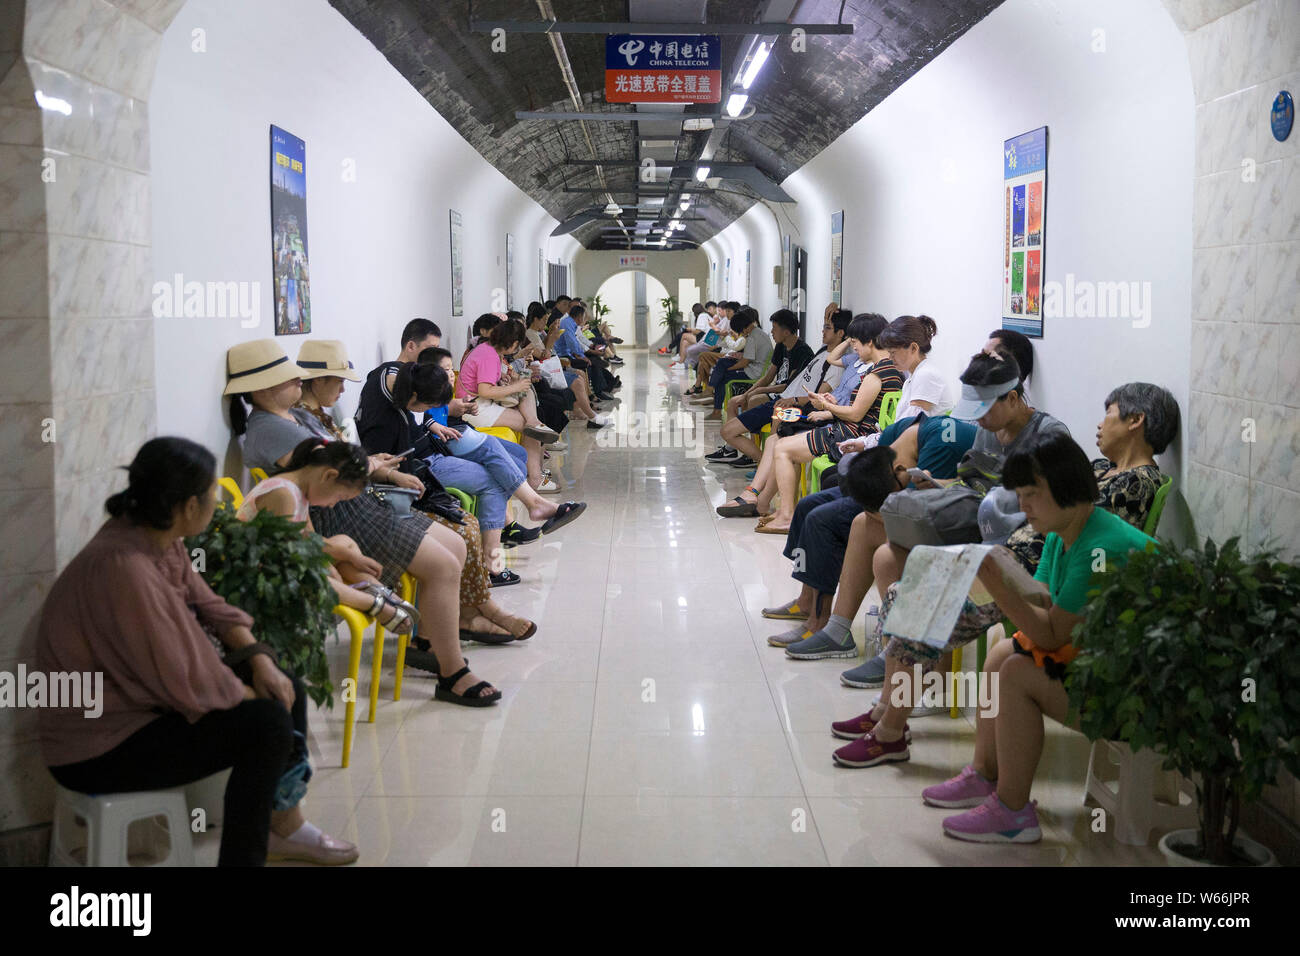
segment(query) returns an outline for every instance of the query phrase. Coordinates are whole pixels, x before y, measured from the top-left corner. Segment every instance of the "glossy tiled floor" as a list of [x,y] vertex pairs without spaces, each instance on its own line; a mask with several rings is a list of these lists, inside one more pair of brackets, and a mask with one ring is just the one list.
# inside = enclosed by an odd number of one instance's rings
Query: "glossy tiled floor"
[[[701,425],[703,440],[694,448],[695,428],[663,430],[653,443],[633,426],[675,413],[683,383],[660,359],[631,351],[624,367],[620,426],[599,433],[570,429],[571,450],[551,463],[590,510],[575,524],[512,555],[523,584],[495,592],[504,605],[539,622],[539,634],[526,644],[470,648],[474,669],[503,689],[503,703],[483,712],[432,701],[433,682],[408,672],[402,702],[393,702],[391,666],[385,676],[376,722],[358,724],[351,766],[341,769],[342,708],[313,714],[311,741],[316,772],[305,807],[313,822],[360,845],[361,865],[604,864],[921,865],[1124,864],[1161,862],[1154,849],[1128,848],[1090,830],[1091,815],[1079,804],[1088,751],[1082,737],[1052,726],[1036,791],[1045,830],[1042,844],[984,847],[944,838],[938,824],[946,812],[923,807],[918,791],[957,772],[971,757],[973,725],[943,716],[914,720],[911,762],[858,771],[834,768],[828,722],[864,711],[874,693],[842,688],[837,676],[851,661],[793,662],[764,641],[783,625],[760,618],[759,609],[794,596],[780,536],[755,535],[750,520],[719,520],[712,509],[744,485],[741,471],[706,465],[700,456],[716,447],[716,425]],[[346,645],[331,646],[336,682],[346,671]]]

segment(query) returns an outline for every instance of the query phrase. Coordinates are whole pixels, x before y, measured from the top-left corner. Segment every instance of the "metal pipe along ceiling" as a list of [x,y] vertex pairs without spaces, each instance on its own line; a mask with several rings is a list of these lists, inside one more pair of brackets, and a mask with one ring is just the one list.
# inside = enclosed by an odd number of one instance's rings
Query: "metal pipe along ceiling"
[[[581,111],[583,107],[582,97],[560,33],[549,31],[547,35],[557,60],[563,80],[575,110]],[[550,0],[536,0],[542,18],[553,23],[556,19]],[[579,125],[592,158],[599,158],[585,120],[580,120]],[[602,165],[597,165],[595,169],[598,180],[605,190],[608,203],[618,205],[609,190]],[[631,236],[620,222],[625,238],[630,242]]]

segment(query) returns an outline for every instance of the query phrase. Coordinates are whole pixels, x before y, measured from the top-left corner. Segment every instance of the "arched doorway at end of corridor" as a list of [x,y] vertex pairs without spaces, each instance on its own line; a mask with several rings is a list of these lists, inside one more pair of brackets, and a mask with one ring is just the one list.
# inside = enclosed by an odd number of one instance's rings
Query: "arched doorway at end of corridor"
[[[660,280],[647,272],[638,269],[619,272],[605,280],[596,292],[602,304],[611,309],[605,318],[614,336],[623,339],[625,343],[643,347],[666,336],[667,330],[661,323],[665,313],[662,301],[670,295],[669,291]],[[677,299],[678,309],[686,316],[691,315],[691,305],[700,300],[698,287],[690,278],[678,281],[679,288],[671,292]]]

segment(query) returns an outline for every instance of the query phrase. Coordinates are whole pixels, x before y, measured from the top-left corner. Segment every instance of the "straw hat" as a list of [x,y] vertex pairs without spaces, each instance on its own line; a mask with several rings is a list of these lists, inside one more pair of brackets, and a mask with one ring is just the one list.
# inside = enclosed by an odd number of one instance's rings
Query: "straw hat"
[[290,361],[280,345],[274,339],[261,339],[238,344],[228,349],[227,355],[228,383],[222,395],[241,394],[277,386],[289,381],[306,377],[305,371]]
[[331,376],[339,377],[355,382],[362,381],[362,376],[356,372],[353,365],[349,360],[343,342],[336,340],[304,341],[298,355],[298,364],[303,370],[303,379]]

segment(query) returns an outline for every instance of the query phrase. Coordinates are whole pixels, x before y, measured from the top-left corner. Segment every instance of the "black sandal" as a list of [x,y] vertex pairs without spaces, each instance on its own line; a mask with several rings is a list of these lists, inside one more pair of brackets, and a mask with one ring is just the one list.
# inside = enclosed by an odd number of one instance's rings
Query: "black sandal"
[[550,534],[579,517],[585,511],[587,506],[585,502],[565,502],[558,507],[556,513],[541,526],[542,534],[546,535]]
[[468,663],[457,672],[446,677],[439,677],[434,699],[455,703],[463,706],[478,707],[490,706],[500,700],[502,696],[500,690],[495,690],[490,694],[484,695],[484,690],[492,685],[486,681],[481,681],[467,689],[464,694],[455,694],[452,689],[456,682],[465,676],[470,670]]
[[722,517],[735,517],[739,518],[750,517],[755,517],[759,516],[757,505],[740,497],[735,497],[733,502],[716,508],[716,513]]

